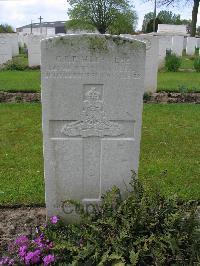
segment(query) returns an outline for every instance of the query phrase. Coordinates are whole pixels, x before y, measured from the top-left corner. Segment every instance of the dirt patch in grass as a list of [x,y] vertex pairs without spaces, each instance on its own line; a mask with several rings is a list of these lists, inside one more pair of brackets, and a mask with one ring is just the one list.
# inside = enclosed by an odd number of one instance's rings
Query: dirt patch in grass
[[[200,103],[200,93],[182,93],[166,92],[162,91],[164,92],[153,93],[151,94],[145,93],[144,98],[144,102],[147,103]],[[40,93],[36,93],[32,92],[33,93],[23,92],[6,92],[0,91],[0,102],[9,103],[30,103],[39,102],[41,101],[41,97]]]
[[158,92],[160,93],[145,94],[144,98],[144,102],[147,103],[189,103],[200,104],[200,93],[182,93],[164,92]]
[[46,212],[45,208],[37,207],[23,207],[19,208],[1,208],[0,211],[0,255],[5,253],[5,252],[10,241],[14,240],[17,236],[22,235],[29,235],[29,236],[35,231],[35,227],[44,223],[45,223],[45,218]]
[[9,103],[10,102],[40,102],[41,100],[41,95],[40,93],[28,92],[6,92],[0,91],[0,102],[5,102]]

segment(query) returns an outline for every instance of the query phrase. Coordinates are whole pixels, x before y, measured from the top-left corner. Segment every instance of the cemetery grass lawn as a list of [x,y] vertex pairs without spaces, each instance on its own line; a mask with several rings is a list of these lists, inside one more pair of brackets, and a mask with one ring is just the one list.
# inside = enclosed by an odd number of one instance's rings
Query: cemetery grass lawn
[[17,71],[16,71],[15,70],[13,71],[0,71],[0,91],[8,91],[12,92],[21,91],[27,92],[25,91],[31,91],[35,92],[40,91],[40,71],[38,70]]
[[159,72],[158,75],[158,87],[157,91],[162,91],[179,92],[181,87],[185,89],[189,92],[200,92],[200,73],[194,72]]
[[44,202],[43,165],[42,154],[42,144],[41,121],[41,109],[39,104],[0,104],[0,180],[0,204],[2,205],[33,204],[43,204]]
[[194,57],[191,57],[185,56],[181,58],[181,67],[179,68],[186,69],[194,69]]
[[141,147],[141,156],[139,174],[148,188],[154,187],[167,196],[173,195],[175,193],[181,197],[187,199],[196,199],[200,200],[200,143],[199,139],[200,133],[200,105],[188,104],[154,104],[149,105],[147,104],[144,109],[142,138]]
[[[199,140],[200,132],[200,105],[188,104],[146,104],[144,106],[140,164],[139,175],[145,185],[146,189],[153,187],[157,188],[164,194],[169,196],[175,193],[186,199],[200,199],[200,144]],[[22,204],[27,205],[44,204],[43,160],[42,153],[41,112],[41,106],[38,102],[34,104],[0,104],[0,201],[0,205],[15,205]]]

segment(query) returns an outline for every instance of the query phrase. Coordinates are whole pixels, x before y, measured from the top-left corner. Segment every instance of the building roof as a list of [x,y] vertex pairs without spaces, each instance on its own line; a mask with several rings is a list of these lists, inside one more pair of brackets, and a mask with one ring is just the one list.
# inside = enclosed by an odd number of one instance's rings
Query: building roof
[[[66,21],[56,21],[54,22],[42,22],[41,25],[43,27],[54,27],[52,28],[60,27],[65,25]],[[19,30],[23,30],[25,28],[31,28],[31,24],[30,24],[20,27],[17,28],[17,32]],[[32,28],[38,28],[40,27],[40,23],[39,22],[37,23],[32,23]]]

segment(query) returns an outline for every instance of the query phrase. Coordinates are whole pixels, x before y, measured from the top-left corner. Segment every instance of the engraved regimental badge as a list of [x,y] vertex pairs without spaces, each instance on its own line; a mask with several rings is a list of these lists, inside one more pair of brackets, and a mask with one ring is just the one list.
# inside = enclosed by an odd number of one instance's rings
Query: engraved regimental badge
[[108,136],[118,136],[123,135],[123,129],[122,125],[118,124],[117,122],[113,122],[108,120],[104,111],[104,101],[100,99],[102,98],[100,96],[100,92],[97,91],[95,87],[93,87],[88,91],[87,91],[85,95],[85,99],[83,102],[83,108],[81,121],[78,121],[67,124],[62,128],[61,133],[67,136],[80,136],[84,137],[95,136],[99,137]]

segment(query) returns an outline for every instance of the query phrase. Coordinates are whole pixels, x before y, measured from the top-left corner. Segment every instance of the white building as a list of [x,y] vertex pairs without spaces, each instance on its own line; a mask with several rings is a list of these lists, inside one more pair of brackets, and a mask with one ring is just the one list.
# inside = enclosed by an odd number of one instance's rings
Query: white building
[[42,22],[41,24],[39,23],[34,23],[20,27],[16,29],[19,34],[30,34],[32,33],[34,35],[45,35],[50,36],[61,33],[66,33],[66,31],[65,27],[66,21],[57,21],[53,22]]

